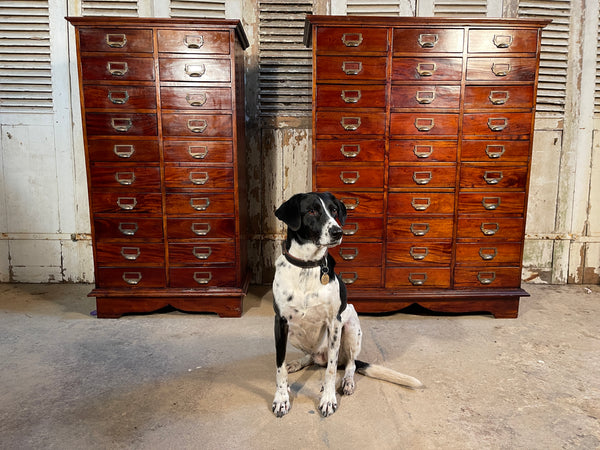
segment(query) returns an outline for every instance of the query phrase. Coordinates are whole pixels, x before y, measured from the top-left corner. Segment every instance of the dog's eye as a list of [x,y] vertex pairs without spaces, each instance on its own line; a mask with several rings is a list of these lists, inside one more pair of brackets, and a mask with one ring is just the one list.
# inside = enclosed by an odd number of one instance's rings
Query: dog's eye
[[309,209],[307,212],[308,215],[314,216],[318,213],[313,209]]
[[334,217],[336,217],[338,213],[338,209],[336,207],[332,206],[330,209],[331,212]]

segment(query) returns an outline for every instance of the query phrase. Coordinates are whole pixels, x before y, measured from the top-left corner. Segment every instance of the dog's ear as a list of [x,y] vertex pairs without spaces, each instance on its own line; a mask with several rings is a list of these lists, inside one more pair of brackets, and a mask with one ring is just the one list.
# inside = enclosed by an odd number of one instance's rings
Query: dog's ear
[[336,198],[335,197],[335,201],[338,209],[338,217],[339,221],[342,226],[344,225],[347,217],[347,210],[345,204],[341,201]]
[[280,206],[275,212],[276,217],[288,225],[291,230],[296,231],[300,228],[301,224],[300,205],[300,198],[298,193],[289,199]]

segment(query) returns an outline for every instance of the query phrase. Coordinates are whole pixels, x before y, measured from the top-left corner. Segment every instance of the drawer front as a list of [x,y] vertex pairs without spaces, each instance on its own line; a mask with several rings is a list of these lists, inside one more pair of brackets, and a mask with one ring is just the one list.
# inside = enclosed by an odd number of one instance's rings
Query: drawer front
[[439,108],[458,109],[460,102],[460,86],[428,85],[405,85],[401,86],[392,86],[391,97],[391,108],[404,108],[433,109]]
[[161,87],[161,105],[163,109],[181,109],[204,110],[231,110],[232,106],[232,96],[230,88],[203,88],[181,87]]
[[361,56],[349,55],[347,56],[320,56],[316,58],[316,77],[317,81],[332,80],[341,80],[349,82],[369,80],[370,81],[384,81],[386,77],[387,58],[383,57],[367,57]]
[[378,166],[336,166],[318,165],[316,172],[316,179],[315,184],[318,190],[329,189],[354,189],[377,188],[381,189],[383,185],[384,170],[382,165]]
[[122,109],[156,109],[155,92],[155,87],[118,86],[94,85],[83,85],[84,99],[85,108]]
[[483,108],[487,109],[506,108],[525,108],[529,109],[533,107],[533,86],[516,86],[497,85],[493,86],[466,86],[464,100],[466,109],[477,109]]
[[234,286],[236,283],[236,273],[233,267],[196,267],[192,268],[174,268],[170,269],[170,287],[175,288],[206,288]]
[[166,210],[167,214],[172,216],[209,215],[226,215],[230,216],[234,215],[234,202],[233,193],[167,193]]
[[194,54],[229,54],[230,44],[230,35],[228,31],[196,30],[158,30],[158,52],[164,52]]
[[231,141],[216,141],[197,140],[193,141],[166,141],[163,143],[164,149],[164,158],[166,162],[182,162],[231,163],[233,160],[233,146]]
[[158,163],[160,159],[158,147],[158,142],[155,140],[122,140],[116,139],[91,139],[87,140],[87,145],[90,162],[154,162]]
[[315,151],[316,161],[343,162],[384,162],[385,144],[383,140],[355,140],[317,140],[315,146]]
[[144,214],[152,216],[162,216],[162,198],[160,193],[130,193],[108,192],[92,192],[92,211],[96,214],[112,214],[117,213],[121,214],[136,215]]
[[392,217],[388,219],[387,236],[387,241],[410,241],[415,243],[430,239],[444,239],[451,238],[453,233],[453,225],[454,221],[452,217],[445,217],[441,218],[431,217],[421,217],[399,218]]
[[391,267],[386,270],[386,279],[385,288],[410,289],[450,288],[450,268],[426,267]]
[[353,289],[380,287],[382,284],[382,269],[378,267],[353,266],[351,267],[340,267],[337,271],[338,274],[349,289],[350,297]]
[[231,82],[231,63],[229,59],[189,59],[167,58],[161,58],[159,61],[159,72],[161,81],[183,81],[206,82]]
[[462,77],[462,58],[394,58],[392,65],[392,81],[420,80],[425,81],[460,81]]
[[191,166],[187,165],[183,166],[168,164],[165,168],[165,184],[167,188],[192,188],[221,189],[233,189],[234,185],[234,177],[233,168],[218,168],[207,166]]
[[165,269],[161,267],[99,267],[96,271],[95,275],[96,279],[96,286],[99,288],[129,288],[133,289],[154,288],[166,287],[166,276]]
[[336,111],[328,112],[320,111],[316,113],[316,135],[342,135],[346,136],[367,135],[384,135],[386,122],[385,113],[366,113],[362,111]]
[[365,215],[369,216],[383,214],[383,192],[336,192],[336,197],[346,206],[347,212],[350,217]]
[[521,141],[481,140],[463,140],[462,144],[461,161],[484,161],[489,162],[493,161],[498,162],[511,161],[528,161],[530,150],[530,140]]
[[130,81],[153,81],[155,78],[153,58],[144,58],[116,55],[107,57],[91,56],[85,56],[81,58],[82,72],[82,80],[88,80]]
[[389,189],[398,188],[426,189],[435,188],[454,188],[456,183],[456,168],[454,165],[450,166],[436,166],[429,165],[425,166],[393,166],[389,167]]
[[104,189],[108,188],[112,189],[116,188],[125,191],[130,192],[143,190],[144,191],[160,191],[160,186],[161,180],[159,167],[131,166],[93,166],[91,169],[91,182],[93,189]]
[[385,108],[386,100],[385,85],[329,85],[319,84],[316,88],[317,105],[321,108]]
[[203,218],[168,218],[167,223],[167,236],[169,240],[183,240],[203,238],[212,239],[233,239],[235,236],[235,219],[231,218],[221,218],[205,217]]
[[351,27],[318,27],[315,35],[317,54],[326,53],[358,54],[363,53],[379,52],[383,53],[388,51],[387,28]]
[[458,210],[459,214],[469,214],[502,216],[503,215],[513,215],[522,216],[524,211],[526,197],[524,192],[484,192],[470,193],[460,192],[459,199]]
[[80,48],[81,52],[112,52],[135,53],[153,53],[153,47],[152,30],[123,29],[119,28],[97,28],[79,28]]
[[429,265],[438,266],[449,266],[452,258],[452,244],[451,240],[434,240],[430,241],[425,241],[418,244],[411,242],[387,242],[386,257],[388,264],[402,266],[425,266]]
[[423,112],[421,113],[391,113],[391,120],[390,131],[392,135],[400,136],[407,135],[440,136],[445,135],[452,136],[456,136],[458,132],[458,114],[433,114],[429,112]]
[[536,72],[536,58],[476,58],[470,57],[467,62],[467,81],[488,81],[496,83],[508,81],[534,81]]
[[494,136],[502,139],[503,136],[524,136],[529,137],[532,127],[532,121],[533,113],[515,113],[499,112],[497,113],[487,113],[465,114],[463,118],[463,135],[484,136]]
[[454,275],[454,288],[516,288],[520,287],[521,281],[521,271],[520,267],[486,267],[485,269],[457,268]]
[[98,243],[96,246],[96,263],[100,266],[156,266],[160,267],[164,266],[165,250],[162,243],[154,244],[140,243],[124,244],[114,244]]
[[85,116],[86,124],[86,131],[89,136],[100,135],[129,136],[157,136],[157,118],[155,114],[116,113],[95,113],[87,112]]
[[458,243],[457,248],[456,263],[463,265],[473,265],[477,266],[484,265],[509,265],[516,266],[520,265],[521,257],[521,243],[499,243],[491,246],[478,243]]
[[180,266],[193,265],[233,263],[235,260],[235,244],[231,243],[222,243],[206,242],[205,241],[193,243],[169,243],[169,261],[171,266]]
[[420,53],[457,52],[462,53],[463,49],[463,45],[464,33],[462,29],[433,29],[429,28],[425,29],[407,29],[395,28],[393,34],[393,50],[394,54],[405,53]]
[[461,166],[460,179],[460,187],[467,189],[512,189],[525,190],[527,179],[527,166],[481,165],[468,165],[464,164]]
[[440,214],[445,215],[450,215],[454,213],[454,193],[439,193],[435,192],[431,193],[420,193],[410,192],[408,193],[390,193],[388,197],[388,214],[393,215],[407,215],[411,214],[436,215]]
[[344,268],[358,266],[369,266],[376,267],[381,266],[382,260],[382,244],[378,243],[343,243],[337,247],[330,249],[330,253],[336,261],[336,269],[341,270]]
[[351,217],[347,219],[345,225],[342,227],[343,231],[343,243],[347,245],[352,242],[367,241],[379,241],[382,239],[383,229],[383,218],[377,218]]
[[390,140],[389,158],[390,162],[420,162],[424,163],[433,162],[455,162],[457,159],[457,149],[458,145],[457,141],[435,140],[421,140],[417,141],[411,140]]
[[465,218],[459,217],[458,221],[457,236],[460,239],[477,239],[481,242],[498,240],[511,241],[519,241],[523,239],[524,225],[524,220],[522,217],[512,218],[492,217],[486,218]]
[[167,136],[186,136],[209,137],[232,137],[232,132],[233,128],[231,115],[216,115],[203,114],[205,115],[196,114],[192,115],[188,114],[180,114],[164,113],[162,116],[162,122],[163,134]]
[[141,241],[150,242],[163,240],[163,223],[162,218],[140,218],[130,217],[109,218],[97,217],[94,220],[94,231],[97,241],[103,241],[116,240],[134,242]]
[[494,29],[496,30],[469,29],[468,46],[468,52],[473,53],[533,53],[537,52],[537,48],[538,30],[532,30]]

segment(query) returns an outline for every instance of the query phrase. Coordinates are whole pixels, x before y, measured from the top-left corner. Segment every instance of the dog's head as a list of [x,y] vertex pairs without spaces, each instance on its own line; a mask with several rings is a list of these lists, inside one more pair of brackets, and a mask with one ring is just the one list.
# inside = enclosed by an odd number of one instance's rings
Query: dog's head
[[295,194],[277,209],[275,213],[277,218],[285,222],[296,238],[303,242],[310,242],[318,246],[332,247],[340,244],[342,239],[342,227],[345,222],[347,213],[345,205],[329,192],[321,193],[312,193]]

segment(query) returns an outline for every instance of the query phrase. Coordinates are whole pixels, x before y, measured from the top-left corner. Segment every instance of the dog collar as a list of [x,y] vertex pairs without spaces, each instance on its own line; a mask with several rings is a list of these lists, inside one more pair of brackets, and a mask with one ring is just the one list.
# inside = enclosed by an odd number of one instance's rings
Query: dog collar
[[313,268],[320,267],[320,280],[323,285],[327,285],[330,281],[329,270],[327,263],[327,251],[323,258],[319,260],[315,260],[307,261],[296,258],[289,254],[286,248],[283,249],[283,254],[289,263],[295,266],[302,268]]

